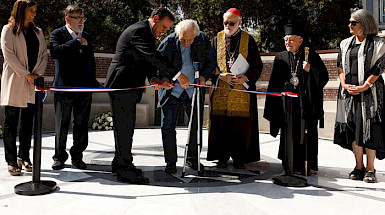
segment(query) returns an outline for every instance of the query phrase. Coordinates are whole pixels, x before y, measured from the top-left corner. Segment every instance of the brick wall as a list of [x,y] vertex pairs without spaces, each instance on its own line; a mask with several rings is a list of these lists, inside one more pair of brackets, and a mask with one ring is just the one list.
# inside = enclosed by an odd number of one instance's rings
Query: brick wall
[[[105,78],[106,76],[106,71],[107,71],[112,59],[111,58],[95,57],[96,65],[96,77],[99,78]],[[55,72],[55,61],[49,55],[49,58],[46,73],[45,71],[45,76],[54,76]],[[0,58],[0,62],[3,63],[3,58],[1,53]],[[0,72],[2,69],[1,67]]]
[[[109,57],[95,57],[96,63],[96,77],[102,79],[106,77],[107,71],[112,59],[110,55]],[[257,82],[266,83],[261,85],[260,86],[259,90],[266,90],[267,84],[269,80],[273,64],[273,60],[263,60],[264,67],[260,78]],[[329,80],[337,80],[337,74],[336,59],[325,59],[324,62],[328,70],[329,74]],[[324,90],[324,94],[325,100],[336,100],[337,88],[328,88]],[[54,75],[55,61],[50,57],[45,75],[46,77],[52,79]],[[0,52],[0,64],[3,65],[3,59],[2,52]],[[45,85],[47,87],[51,86],[52,82],[46,80]],[[2,71],[2,67],[0,67],[0,72]],[[103,82],[105,81],[100,81]]]

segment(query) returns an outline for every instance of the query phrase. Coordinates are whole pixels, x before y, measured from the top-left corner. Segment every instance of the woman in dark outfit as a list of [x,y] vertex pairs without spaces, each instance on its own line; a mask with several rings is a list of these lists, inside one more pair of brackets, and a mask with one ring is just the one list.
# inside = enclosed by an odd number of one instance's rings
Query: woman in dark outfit
[[[376,155],[380,159],[384,158],[383,149],[384,117],[383,109],[384,93],[384,81],[380,74],[384,71],[385,67],[384,63],[385,43],[383,39],[375,36],[378,32],[378,27],[371,13],[365,10],[360,9],[352,13],[349,22],[350,33],[354,35],[342,41],[340,45],[340,51],[337,62],[339,78],[341,83],[338,95],[337,112],[334,139],[334,143],[338,144],[345,148],[353,150],[356,162],[354,170],[349,174],[349,178],[353,180],[363,180],[366,182],[376,182],[374,163]],[[363,157],[364,151],[367,156],[366,169],[364,165]]]
[[[35,105],[34,84],[34,79],[38,76],[43,75],[48,62],[46,45],[43,32],[35,26],[33,22],[36,15],[37,6],[36,2],[28,0],[17,0],[14,5],[8,24],[3,27],[1,35],[1,47],[4,58],[4,68],[1,81],[1,96],[0,105],[5,107],[4,136],[4,142],[5,158],[8,165],[8,172],[12,175],[20,175],[23,166],[27,172],[33,171],[29,153],[31,146],[32,129]],[[17,128],[19,121],[19,114],[20,116],[19,149],[18,154],[16,144]]]

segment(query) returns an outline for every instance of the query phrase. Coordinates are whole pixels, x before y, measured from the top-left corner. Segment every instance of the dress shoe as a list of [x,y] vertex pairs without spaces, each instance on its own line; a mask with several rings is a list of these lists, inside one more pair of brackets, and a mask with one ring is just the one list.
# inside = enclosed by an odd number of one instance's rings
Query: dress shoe
[[87,165],[81,160],[72,160],[72,165],[73,165],[78,169],[86,169],[87,167]]
[[216,168],[227,168],[228,164],[227,166],[227,161],[223,161],[219,160],[216,166],[218,167]]
[[[194,170],[198,170],[198,166],[197,162],[187,161],[186,162],[187,166]],[[200,165],[200,170],[204,170],[204,166],[201,162]]]
[[59,160],[54,160],[54,162],[52,166],[52,169],[55,170],[60,170],[64,168],[64,162],[63,162]]
[[234,163],[233,166],[235,169],[245,169],[245,165],[242,163]]
[[119,169],[128,170],[128,169],[133,170],[136,174],[140,175],[144,175],[143,174],[142,170],[134,166],[135,167],[129,168],[125,167],[121,168],[120,169],[118,165],[111,165],[111,172],[113,173],[117,173]]
[[176,167],[176,163],[174,162],[171,162],[167,163],[165,170],[166,173],[171,174],[175,174],[177,171]]
[[127,182],[129,183],[142,185],[145,184],[149,184],[149,179],[141,175],[136,174],[135,171],[131,170],[118,170],[117,173],[118,176],[117,177],[118,181]]

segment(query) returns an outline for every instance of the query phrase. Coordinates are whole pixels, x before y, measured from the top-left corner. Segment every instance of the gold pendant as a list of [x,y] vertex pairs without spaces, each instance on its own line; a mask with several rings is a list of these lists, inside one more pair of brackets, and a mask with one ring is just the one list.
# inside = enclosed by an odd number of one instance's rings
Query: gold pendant
[[293,86],[294,84],[294,87],[298,86],[299,82],[299,80],[297,76],[296,77],[296,73],[292,73],[292,79],[291,77],[290,82]]

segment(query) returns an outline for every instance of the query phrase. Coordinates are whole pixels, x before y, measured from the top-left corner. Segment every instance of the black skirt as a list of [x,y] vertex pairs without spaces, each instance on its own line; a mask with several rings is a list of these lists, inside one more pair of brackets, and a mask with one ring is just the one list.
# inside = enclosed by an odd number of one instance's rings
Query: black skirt
[[352,116],[353,120],[345,124],[336,123],[334,137],[334,142],[344,148],[352,150],[352,142],[356,142],[360,147],[376,150],[376,156],[379,160],[385,158],[385,152],[383,143],[384,137],[383,130],[384,126],[384,122],[371,122],[370,129],[370,139],[364,143],[363,140],[363,125],[362,108],[361,95],[356,95],[358,96],[353,96],[353,107]]

